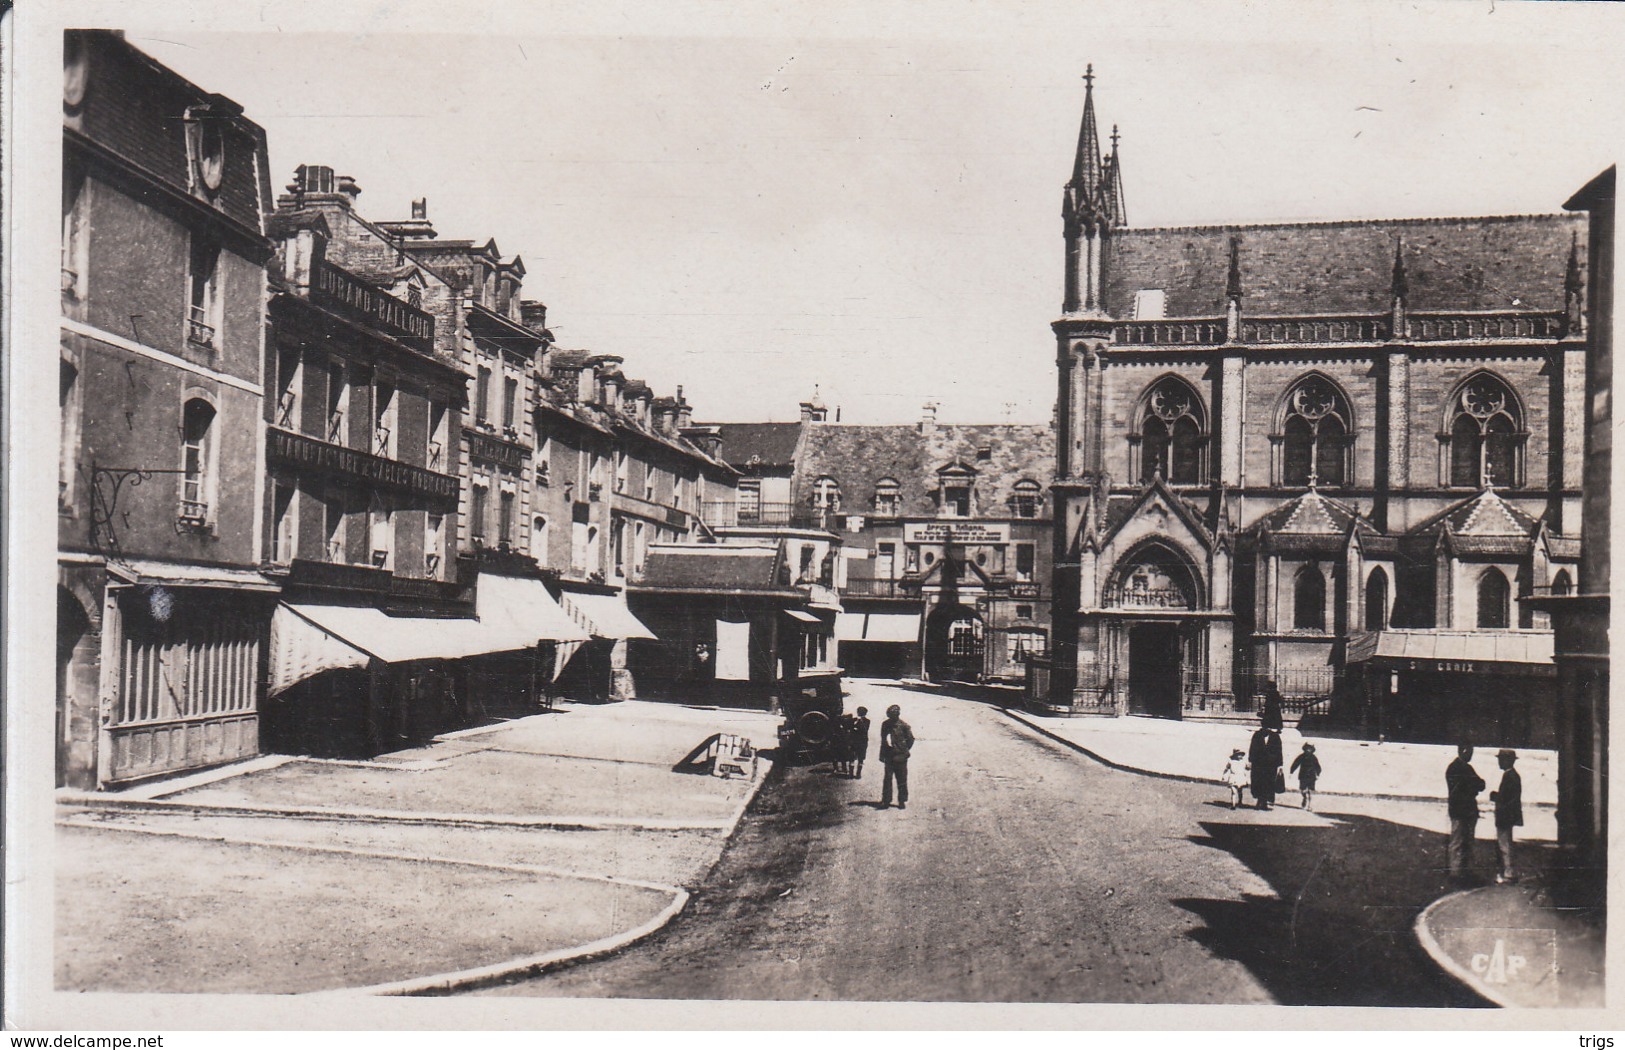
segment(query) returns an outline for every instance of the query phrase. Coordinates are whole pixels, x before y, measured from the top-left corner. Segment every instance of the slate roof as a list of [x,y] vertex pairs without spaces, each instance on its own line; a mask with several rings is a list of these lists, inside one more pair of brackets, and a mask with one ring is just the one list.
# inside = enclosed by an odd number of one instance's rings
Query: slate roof
[[1447,524],[1456,537],[1532,537],[1539,528],[1537,520],[1502,498],[1492,489],[1485,489],[1477,494],[1450,506],[1420,523],[1410,530],[1410,535],[1418,536],[1438,534]]
[[[207,104],[235,108],[235,104],[194,84],[124,40],[118,33],[99,30],[71,30],[85,43],[89,79],[79,124],[83,135],[180,192],[189,193],[189,167],[184,118],[189,107]],[[262,214],[270,209],[269,177],[265,162],[266,139],[262,127],[240,114],[229,119],[225,125],[223,173],[217,202],[222,213],[251,230],[262,230]]]
[[721,435],[721,458],[738,469],[743,469],[754,462],[757,467],[790,469],[793,465],[803,423],[790,423],[751,423],[695,424],[699,426],[719,426]]
[[683,549],[666,546],[651,547],[639,583],[640,587],[651,589],[722,591],[791,591],[788,587],[777,584],[776,575],[779,562],[777,547],[758,547],[706,545]]
[[[1008,517],[1015,484],[1023,479],[1036,482],[1048,508],[1047,490],[1055,472],[1054,433],[1047,425],[1009,424],[965,425],[939,424],[924,433],[918,424],[872,425],[817,423],[805,427],[796,475],[798,490],[792,497],[801,502],[811,498],[811,486],[822,476],[834,478],[840,487],[843,511],[856,514],[872,513],[877,483],[888,478],[898,482],[900,516],[934,515],[937,511],[938,471],[959,462],[975,471],[976,505],[978,516]],[[724,456],[736,461],[724,436]]]
[[1363,519],[1354,508],[1347,504],[1312,489],[1283,503],[1247,527],[1246,532],[1272,535],[1276,537],[1288,535],[1346,535],[1351,526],[1374,533],[1376,529]]
[[1216,317],[1224,314],[1231,237],[1238,238],[1244,315],[1255,316],[1384,312],[1389,309],[1396,238],[1403,238],[1409,310],[1561,310],[1571,237],[1578,236],[1579,258],[1586,259],[1586,221],[1583,215],[1544,215],[1127,229],[1113,231],[1104,292],[1106,311],[1113,317],[1132,318],[1135,293],[1142,289],[1163,289],[1167,317]]

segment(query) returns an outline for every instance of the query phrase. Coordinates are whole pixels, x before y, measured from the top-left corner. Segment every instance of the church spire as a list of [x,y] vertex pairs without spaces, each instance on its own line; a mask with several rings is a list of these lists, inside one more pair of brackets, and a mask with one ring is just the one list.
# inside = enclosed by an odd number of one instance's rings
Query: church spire
[[1118,228],[1125,227],[1127,223],[1118,146],[1120,136],[1117,125],[1113,124],[1111,139],[1111,152],[1106,162],[1104,176],[1105,180],[1106,208],[1110,225]]
[[1102,166],[1097,124],[1092,94],[1093,72],[1090,63],[1083,78],[1086,83],[1086,91],[1083,115],[1072,179],[1072,183],[1078,185],[1088,196],[1098,192],[1101,182]]
[[1064,189],[1063,204],[1064,234],[1067,246],[1066,280],[1063,305],[1064,312],[1097,312],[1103,307],[1101,287],[1103,241],[1114,226],[1121,225],[1122,202],[1121,184],[1117,172],[1115,127],[1112,158],[1104,158],[1101,153],[1093,96],[1093,72],[1091,64],[1084,75],[1086,86],[1083,115],[1072,174]]

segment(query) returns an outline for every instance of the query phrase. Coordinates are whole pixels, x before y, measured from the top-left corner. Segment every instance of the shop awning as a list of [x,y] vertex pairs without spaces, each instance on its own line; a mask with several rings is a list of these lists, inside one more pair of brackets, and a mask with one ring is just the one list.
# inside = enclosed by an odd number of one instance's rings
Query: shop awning
[[446,618],[393,616],[371,607],[282,603],[273,615],[271,635],[271,694],[275,694],[300,681],[327,670],[366,666],[372,660],[389,663],[429,659],[454,659],[529,648],[541,641],[557,641],[564,645],[585,641],[589,635],[565,614],[540,581],[480,575],[476,605],[477,617]]
[[841,612],[837,622],[837,636],[839,640],[855,642],[916,643],[919,637],[920,614],[911,612]]
[[574,622],[594,637],[609,639],[656,639],[655,635],[631,612],[622,594],[593,594],[565,592],[561,595],[562,606]]
[[1478,673],[1493,673],[1499,668],[1526,667],[1555,668],[1553,661],[1553,634],[1548,631],[1486,631],[1388,630],[1377,635],[1375,648],[1369,657],[1374,664],[1404,670]]
[[784,612],[790,617],[801,622],[812,624],[819,624],[824,623],[818,616],[796,609],[788,609]]
[[[476,609],[480,620],[491,625],[509,639],[517,639],[518,643],[505,648],[525,648],[540,641],[583,642],[591,635],[574,622],[539,580],[480,573],[477,580]],[[486,651],[504,651],[499,648]]]
[[164,562],[145,559],[110,560],[106,563],[108,572],[134,583],[152,586],[189,587],[207,587],[274,592],[280,589],[279,585],[260,573],[249,569]]

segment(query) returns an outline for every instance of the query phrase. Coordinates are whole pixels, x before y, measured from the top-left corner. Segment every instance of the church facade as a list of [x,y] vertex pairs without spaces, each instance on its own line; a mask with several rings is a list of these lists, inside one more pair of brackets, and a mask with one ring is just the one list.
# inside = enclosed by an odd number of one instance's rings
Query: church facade
[[1102,155],[1090,79],[1076,157],[1063,199],[1066,271],[1062,317],[1055,321],[1058,383],[1054,635],[1046,690],[1052,704],[1077,712],[1250,720],[1266,690],[1280,692],[1288,718],[1356,725],[1373,737],[1549,746],[1554,718],[1532,679],[1555,677],[1548,617],[1525,599],[1572,589],[1577,564],[1585,377],[1584,299],[1585,217],[1568,214],[1155,228],[1129,226],[1117,135]]

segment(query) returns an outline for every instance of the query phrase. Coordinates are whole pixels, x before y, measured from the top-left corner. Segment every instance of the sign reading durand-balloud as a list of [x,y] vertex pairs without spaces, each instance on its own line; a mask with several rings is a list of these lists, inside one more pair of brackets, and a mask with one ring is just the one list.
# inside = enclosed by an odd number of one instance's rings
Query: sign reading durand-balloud
[[908,523],[903,526],[904,543],[933,544],[1007,544],[1011,538],[1008,524],[993,524],[965,521],[938,521],[925,523]]

